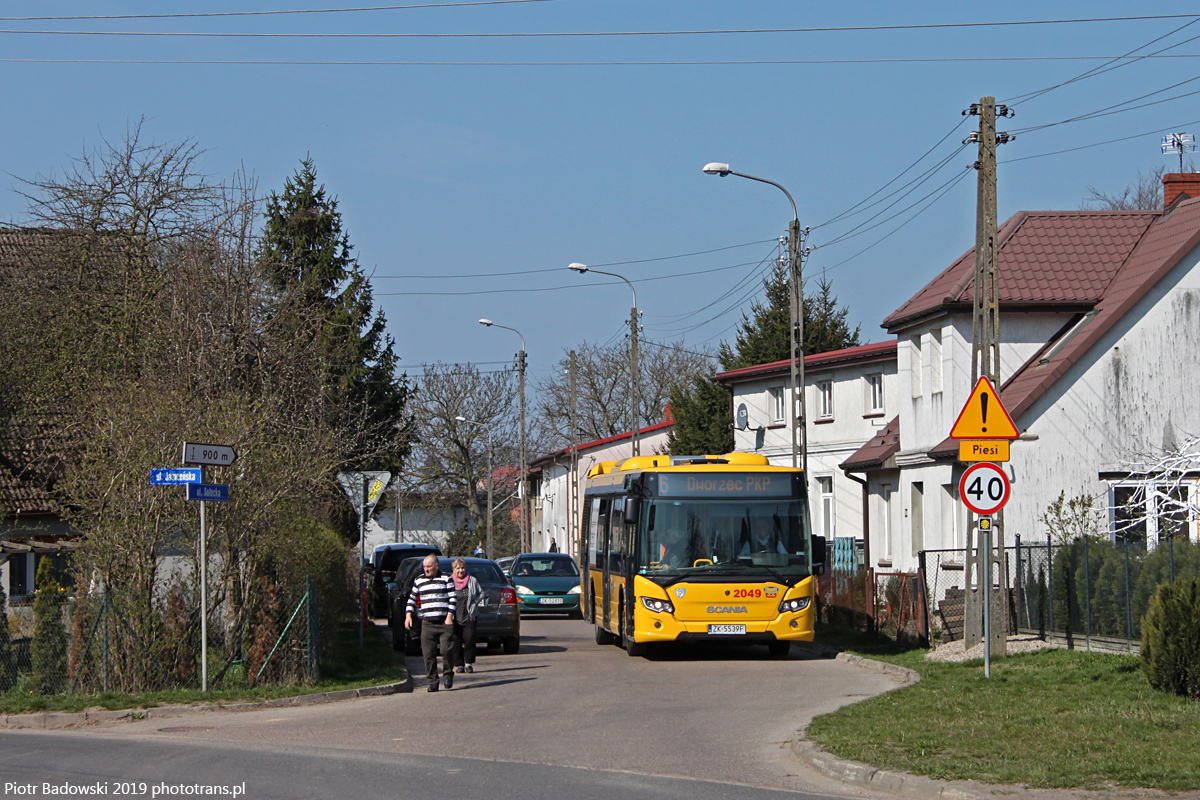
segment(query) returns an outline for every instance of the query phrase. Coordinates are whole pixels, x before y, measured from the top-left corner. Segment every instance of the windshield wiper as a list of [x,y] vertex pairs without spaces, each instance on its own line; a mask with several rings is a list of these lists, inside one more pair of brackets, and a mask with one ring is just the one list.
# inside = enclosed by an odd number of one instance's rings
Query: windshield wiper
[[745,571],[745,565],[729,564],[712,564],[698,567],[688,568],[687,572],[682,573],[663,584],[664,588],[668,587],[683,580],[693,577],[698,574],[736,574]]

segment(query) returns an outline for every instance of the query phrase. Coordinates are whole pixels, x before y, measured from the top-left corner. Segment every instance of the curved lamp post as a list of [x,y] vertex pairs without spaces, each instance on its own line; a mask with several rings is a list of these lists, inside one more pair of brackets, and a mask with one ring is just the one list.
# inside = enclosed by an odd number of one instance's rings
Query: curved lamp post
[[493,442],[491,429],[483,423],[471,420],[460,415],[455,417],[456,421],[483,428],[488,438],[488,462],[487,501],[487,526],[486,530],[487,552],[486,557],[494,559],[493,546],[493,477],[494,473],[493,462]]
[[529,517],[526,506],[527,495],[526,484],[527,469],[526,458],[526,407],[525,400],[526,356],[525,339],[518,329],[496,323],[489,319],[480,319],[479,324],[489,327],[502,328],[516,333],[521,340],[521,348],[518,359],[520,408],[520,472],[519,481],[520,521],[522,537],[522,548],[526,550],[531,549],[531,535],[529,527]]
[[580,263],[571,263],[568,268],[581,274],[592,272],[618,278],[628,285],[632,293],[632,305],[630,319],[631,347],[630,354],[630,395],[631,399],[630,418],[632,456],[640,456],[640,381],[638,355],[638,331],[636,291],[629,280],[618,274],[589,267]]
[[803,330],[803,297],[801,289],[802,280],[800,254],[800,227],[796,205],[790,193],[780,184],[770,180],[733,171],[727,163],[711,162],[702,167],[705,173],[722,177],[731,175],[772,185],[779,189],[787,196],[793,211],[793,219],[789,227],[790,286],[789,291],[791,318],[790,334],[791,392],[793,405],[798,402],[799,409],[793,408],[791,424],[792,442],[792,467],[803,467],[805,480],[807,484],[807,443],[806,426],[807,422],[804,387]]

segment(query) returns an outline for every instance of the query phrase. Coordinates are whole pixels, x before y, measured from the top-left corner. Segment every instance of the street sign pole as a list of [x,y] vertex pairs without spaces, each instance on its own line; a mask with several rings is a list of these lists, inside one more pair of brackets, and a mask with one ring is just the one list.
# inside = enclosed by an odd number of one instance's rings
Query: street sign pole
[[[200,500],[200,587],[201,607],[200,611],[201,631],[202,692],[207,692],[207,567],[206,544],[207,536],[206,513],[206,501]],[[204,467],[201,465],[201,483],[204,483]]]
[[370,479],[368,475],[364,474],[361,476],[362,482],[359,508],[360,530],[359,599],[359,645],[360,649],[364,647],[364,636],[366,609],[365,594],[365,537],[366,519]]
[[991,594],[992,575],[991,522],[991,517],[981,517],[979,521],[981,540],[981,548],[987,555],[984,561],[984,585],[983,589],[984,601],[983,634],[985,644],[984,651],[985,678],[991,678],[991,623],[992,617]]

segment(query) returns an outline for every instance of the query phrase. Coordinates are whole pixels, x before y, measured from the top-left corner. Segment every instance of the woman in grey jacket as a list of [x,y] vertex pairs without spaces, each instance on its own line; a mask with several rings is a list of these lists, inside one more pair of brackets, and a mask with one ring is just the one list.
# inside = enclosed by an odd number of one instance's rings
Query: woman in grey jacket
[[455,672],[473,672],[473,665],[476,659],[476,624],[479,612],[479,607],[487,598],[476,577],[468,575],[465,561],[461,558],[455,558],[452,563],[452,577],[456,594],[456,609],[454,615],[454,632],[451,649],[451,659]]

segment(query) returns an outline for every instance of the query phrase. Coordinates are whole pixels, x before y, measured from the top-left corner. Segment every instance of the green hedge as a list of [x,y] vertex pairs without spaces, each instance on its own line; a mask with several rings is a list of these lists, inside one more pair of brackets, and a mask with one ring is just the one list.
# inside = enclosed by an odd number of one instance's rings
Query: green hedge
[[1200,700],[1200,579],[1185,579],[1173,585],[1160,585],[1150,600],[1147,612],[1142,622],[1143,634],[1141,652],[1143,670],[1150,685],[1158,690]]

